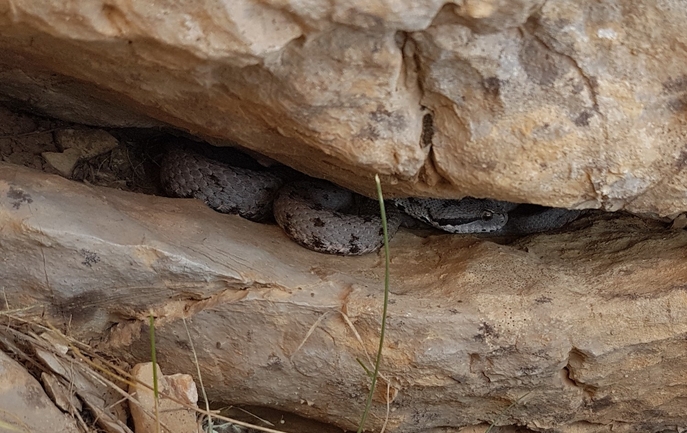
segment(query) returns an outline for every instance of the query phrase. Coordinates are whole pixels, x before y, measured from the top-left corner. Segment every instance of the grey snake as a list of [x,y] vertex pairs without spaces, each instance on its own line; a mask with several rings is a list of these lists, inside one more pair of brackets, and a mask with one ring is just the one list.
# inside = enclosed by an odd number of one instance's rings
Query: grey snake
[[[279,175],[266,171],[256,171],[217,161],[183,148],[175,147],[166,153],[161,162],[161,183],[166,193],[172,196],[197,198],[219,212],[235,214],[254,221],[263,221],[273,216],[277,223],[292,240],[309,249],[323,253],[343,255],[361,255],[378,250],[383,245],[382,224],[377,202],[321,180],[302,180],[286,183]],[[388,235],[393,236],[401,224],[402,212],[436,228],[452,233],[529,234],[557,229],[578,217],[581,211],[556,208],[536,207],[489,199],[468,198],[458,200],[407,198],[390,200],[387,207]]]

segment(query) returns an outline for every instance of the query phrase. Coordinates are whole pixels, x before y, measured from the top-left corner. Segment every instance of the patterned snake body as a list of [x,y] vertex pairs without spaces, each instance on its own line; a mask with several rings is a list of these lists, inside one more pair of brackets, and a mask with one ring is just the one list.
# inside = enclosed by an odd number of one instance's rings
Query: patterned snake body
[[178,197],[192,197],[202,200],[209,206],[219,212],[239,215],[249,220],[260,221],[268,218],[272,211],[272,204],[278,191],[283,184],[283,180],[274,174],[267,172],[261,172],[229,165],[180,148],[174,148],[167,152],[162,161],[160,174],[162,186],[167,194]]
[[[343,255],[361,255],[375,251],[383,245],[382,225],[377,202],[363,197],[324,181],[314,180],[293,182],[285,185],[283,180],[275,174],[235,167],[180,148],[174,148],[166,154],[161,163],[161,179],[163,188],[170,196],[198,198],[217,211],[239,215],[250,220],[263,221],[273,214],[277,223],[292,240],[309,249],[325,253]],[[561,227],[579,216],[579,211],[555,208],[533,207],[534,211],[519,212],[518,204],[496,200],[468,198],[457,200],[407,198],[392,200],[401,211],[434,227],[453,233],[525,234],[546,231]],[[393,206],[387,206],[388,235],[393,237],[401,222],[401,213]]]
[[452,233],[492,233],[501,230],[508,222],[508,213],[518,205],[510,202],[486,199],[478,199],[469,197],[459,200],[426,199],[412,198],[394,199],[394,204],[402,211],[436,228]]
[[[361,255],[375,251],[383,245],[382,223],[377,202],[366,198],[356,200],[353,193],[326,182],[318,181],[302,181],[288,184],[280,191],[274,203],[274,216],[277,223],[289,237],[305,247],[319,252],[343,255]],[[394,211],[387,213],[388,233],[396,233],[401,221],[400,214]]]

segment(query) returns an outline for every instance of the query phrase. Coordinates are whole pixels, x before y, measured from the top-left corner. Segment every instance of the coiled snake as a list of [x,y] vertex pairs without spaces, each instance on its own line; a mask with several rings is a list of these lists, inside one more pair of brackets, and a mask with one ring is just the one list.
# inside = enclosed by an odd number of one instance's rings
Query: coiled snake
[[[306,248],[323,253],[343,255],[360,255],[375,251],[383,245],[382,224],[376,201],[363,197],[324,181],[316,180],[299,181],[286,183],[276,174],[231,166],[182,148],[173,148],[163,158],[160,169],[163,189],[171,196],[198,198],[219,212],[237,214],[250,220],[261,221],[273,216],[277,223],[290,238]],[[580,212],[566,209],[537,207],[532,211],[519,212],[522,207],[514,203],[488,199],[467,198],[460,200],[406,198],[391,200],[396,206],[387,206],[388,233],[392,237],[401,223],[402,216],[399,210],[432,226],[453,233],[527,234],[551,230],[561,227],[579,216]]]

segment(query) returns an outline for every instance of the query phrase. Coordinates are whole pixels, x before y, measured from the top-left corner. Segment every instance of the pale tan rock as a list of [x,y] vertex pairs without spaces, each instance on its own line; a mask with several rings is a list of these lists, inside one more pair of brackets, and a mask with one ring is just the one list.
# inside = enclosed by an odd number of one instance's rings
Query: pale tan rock
[[45,332],[40,335],[41,339],[50,344],[53,350],[63,355],[67,354],[69,347],[68,343],[62,336],[57,333],[51,332]]
[[62,152],[43,152],[41,155],[51,167],[58,171],[59,174],[66,178],[70,178],[76,165],[82,157],[82,152],[78,149],[67,149]]
[[56,405],[63,411],[69,413],[73,413],[77,411],[81,411],[82,407],[81,403],[74,394],[74,389],[70,390],[66,385],[62,383],[54,375],[43,372],[41,375],[41,381],[47,394]]
[[117,139],[107,132],[101,129],[61,129],[55,132],[55,139],[58,145],[64,150],[75,150],[79,151],[82,158],[87,159],[95,157],[110,151],[117,147],[119,143]]
[[672,221],[671,229],[683,229],[687,227],[687,214],[684,213],[679,215]]
[[687,210],[685,156],[687,75],[686,35],[687,5],[681,0],[594,1],[536,0],[503,1],[473,0],[458,3],[395,1],[380,3],[341,0],[315,5],[308,1],[268,2],[202,0],[184,3],[108,1],[42,2],[0,0],[0,94],[67,118],[119,126],[168,123],[224,145],[231,140],[312,175],[326,178],[369,195],[374,194],[373,174],[384,176],[388,194],[444,197],[479,196],[568,207],[619,210],[670,217]]
[[75,166],[80,160],[92,158],[105,153],[117,147],[119,143],[117,139],[106,131],[99,129],[61,129],[55,132],[55,140],[62,150],[62,152],[43,152],[42,155],[45,160],[63,176],[68,178],[71,177]]
[[45,393],[37,380],[33,377],[19,364],[0,350],[0,431],[17,431],[21,432],[28,431],[34,433],[51,433],[56,432],[75,433],[80,432],[74,419],[59,410]]
[[[355,430],[370,383],[358,360],[367,364],[378,344],[384,268],[382,256],[336,257],[311,252],[292,243],[278,228],[212,212],[198,201],[160,198],[85,186],[22,168],[0,164],[0,242],[5,253],[0,262],[4,286],[22,288],[5,292],[11,308],[45,304],[44,319],[69,325],[71,334],[133,363],[149,360],[148,313],[155,313],[158,362],[170,371],[196,372],[182,317],[186,319],[210,400],[217,403],[268,406]],[[389,431],[418,432],[456,429],[489,421],[559,431],[663,431],[687,424],[684,408],[687,297],[682,282],[687,280],[687,231],[636,218],[599,215],[578,221],[565,232],[526,237],[508,244],[489,239],[449,235],[420,236],[402,230],[391,243],[391,295],[382,373],[397,395],[390,404]],[[367,429],[380,429],[386,414],[386,403],[375,399]]]
[[[136,433],[155,433],[158,420],[161,427],[161,431],[171,433],[188,433],[198,431],[195,413],[196,412],[164,396],[168,395],[195,408],[197,401],[197,390],[193,380],[188,374],[177,374],[171,377],[163,375],[160,367],[156,365],[159,396],[156,413],[155,399],[153,390],[148,388],[153,386],[153,363],[136,364],[130,372],[137,382],[129,387],[129,392],[138,404],[130,404],[130,409],[134,423]],[[141,386],[140,383],[147,385],[148,387]]]
[[164,376],[168,386],[175,397],[181,401],[190,405],[197,405],[198,399],[198,390],[193,379],[193,377],[188,374],[175,373],[176,374]]

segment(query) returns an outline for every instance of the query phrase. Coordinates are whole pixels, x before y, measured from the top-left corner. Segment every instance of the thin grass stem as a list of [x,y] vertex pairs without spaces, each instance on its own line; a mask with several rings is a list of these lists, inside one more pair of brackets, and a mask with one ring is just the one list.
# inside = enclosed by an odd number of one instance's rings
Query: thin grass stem
[[390,259],[388,230],[387,223],[386,212],[380,179],[378,175],[375,175],[375,179],[377,194],[379,202],[383,231],[385,264],[384,294],[382,316],[379,344],[376,358],[374,371],[372,375],[372,381],[365,408],[357,433],[362,433],[366,419],[370,410],[378,376],[381,362],[386,324],[389,290],[389,277]]

